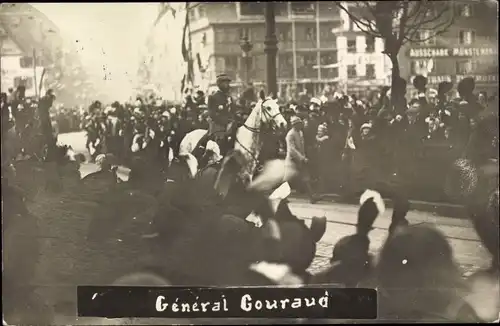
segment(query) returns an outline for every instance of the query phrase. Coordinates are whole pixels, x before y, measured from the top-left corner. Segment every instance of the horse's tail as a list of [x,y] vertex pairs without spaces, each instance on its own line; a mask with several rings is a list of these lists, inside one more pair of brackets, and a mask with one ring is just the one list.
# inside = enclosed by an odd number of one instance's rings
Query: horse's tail
[[185,162],[187,165],[189,169],[191,179],[192,178],[193,178],[197,175],[198,167],[198,161],[195,156],[190,153],[179,153],[178,157],[181,162]]

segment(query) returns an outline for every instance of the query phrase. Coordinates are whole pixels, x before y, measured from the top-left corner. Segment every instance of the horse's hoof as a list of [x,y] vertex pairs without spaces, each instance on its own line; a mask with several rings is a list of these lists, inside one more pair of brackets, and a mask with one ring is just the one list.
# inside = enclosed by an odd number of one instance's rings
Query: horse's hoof
[[326,215],[322,217],[313,217],[311,223],[310,229],[314,242],[318,242],[324,235],[326,231],[327,221]]

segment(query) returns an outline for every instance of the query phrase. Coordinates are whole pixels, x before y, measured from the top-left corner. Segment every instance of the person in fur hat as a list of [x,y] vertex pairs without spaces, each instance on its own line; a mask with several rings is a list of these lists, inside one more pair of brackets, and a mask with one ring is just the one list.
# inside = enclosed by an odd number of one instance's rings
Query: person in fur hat
[[461,80],[458,84],[457,89],[461,100],[467,102],[469,105],[469,110],[468,117],[477,116],[480,112],[484,110],[484,109],[478,101],[476,97],[473,93],[475,88],[475,81],[472,77],[468,77]]
[[428,82],[427,78],[421,75],[417,75],[413,80],[413,84],[417,91],[417,95],[416,99],[419,103],[421,113],[426,116],[427,115],[431,112],[431,106],[428,100],[426,95],[427,87],[427,82]]

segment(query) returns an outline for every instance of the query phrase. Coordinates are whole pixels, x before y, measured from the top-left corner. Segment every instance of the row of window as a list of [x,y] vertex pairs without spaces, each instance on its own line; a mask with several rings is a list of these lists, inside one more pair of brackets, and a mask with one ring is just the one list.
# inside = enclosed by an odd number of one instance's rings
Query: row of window
[[[365,52],[367,53],[371,53],[375,52],[375,37],[370,36],[366,36],[366,45]],[[350,53],[356,53],[357,51],[357,39],[355,38],[348,38],[347,41],[347,52]]]
[[[375,66],[374,64],[367,64],[365,65],[366,69],[365,77],[369,79],[376,79]],[[356,65],[347,65],[347,78],[349,79],[358,78],[357,67]]]
[[[244,38],[248,39],[250,42],[252,39],[252,32],[256,32],[249,27],[243,27],[239,29],[239,35],[234,34],[236,33],[230,31],[222,30],[216,32],[216,41],[219,43],[235,43]],[[291,28],[279,27],[277,30],[277,37],[280,42],[288,42],[292,40]],[[311,27],[304,30],[304,36],[303,38],[299,36],[298,39],[304,39],[307,41],[316,42],[316,28]],[[375,50],[375,37],[366,36],[366,47],[365,51],[372,54]],[[357,53],[356,38],[348,38],[347,43],[347,51],[350,53]],[[321,31],[321,38],[324,39],[326,35]],[[330,41],[332,41],[334,37],[330,37]]]
[[[315,3],[311,1],[292,1],[290,7],[292,15],[314,15],[316,12]],[[240,2],[240,13],[239,11],[240,16],[259,16],[264,15],[264,2]],[[460,17],[472,17],[474,5],[469,3],[467,4],[455,4],[456,15]],[[277,16],[288,16],[288,9],[287,2],[275,2],[275,11]]]
[[[264,15],[265,7],[265,3],[257,1],[258,2],[240,2],[239,9],[239,16],[260,16]],[[291,15],[316,15],[316,7],[314,2],[306,1],[294,1],[290,3]],[[193,6],[189,11],[189,16],[191,20],[196,20],[207,17],[206,8],[204,4],[200,3]],[[455,7],[457,16],[462,17],[472,17],[474,4],[457,4]],[[276,16],[287,16],[289,15],[287,2],[275,2],[275,10]],[[351,30],[357,30],[358,28],[351,22]]]
[[[219,56],[218,59],[222,60],[219,64],[223,64],[225,67],[237,69],[238,65],[238,61],[240,61],[243,67],[245,58],[238,55],[227,55],[225,56]],[[312,66],[317,65],[317,53],[306,53],[300,54],[300,52],[297,56],[297,66]],[[337,62],[337,53],[333,51],[329,52],[324,52],[320,53],[320,64],[324,66],[333,64]],[[278,61],[280,65],[287,66],[293,66],[293,55],[290,53],[286,54],[280,54],[278,57]],[[251,67],[254,65],[257,57],[253,56],[249,59]]]
[[[418,42],[423,45],[436,45],[436,37],[432,35],[431,31],[424,30],[416,33],[414,39]],[[476,34],[474,30],[460,30],[458,34],[458,43],[461,45],[470,45],[474,43],[476,38]]]
[[[470,45],[475,43],[476,38],[476,34],[474,30],[460,30],[458,33],[458,45]],[[423,45],[436,45],[436,38],[433,36],[431,31],[425,30],[416,32],[414,39]],[[292,37],[291,28],[279,27],[277,33],[278,40],[284,42],[291,41]],[[316,40],[316,28],[310,27],[303,30],[305,34],[304,39],[315,42]],[[366,52],[371,53],[375,51],[375,37],[370,36],[366,36]],[[352,53],[357,53],[356,41],[355,37],[347,38],[347,52]],[[252,39],[252,29],[248,27],[240,28],[239,39],[244,38]],[[227,38],[232,34],[221,31],[220,34],[220,38]],[[234,42],[239,41],[233,35],[232,40],[227,39],[226,41],[232,41]],[[297,39],[303,39],[300,35]],[[320,35],[323,38],[327,35]]]
[[[265,2],[241,2],[239,5],[239,16],[263,16],[265,13]],[[291,2],[291,15],[315,15],[316,11],[314,2],[304,1]],[[189,10],[189,17],[191,21],[193,21],[204,18],[207,16],[205,4],[199,3],[192,6]],[[275,12],[276,16],[287,16],[289,15],[287,2],[275,2]]]
[[[248,64],[248,70],[261,70],[266,67],[259,67],[257,58],[253,57],[245,63],[241,57],[235,56],[222,56],[217,58],[217,70],[226,71],[236,71],[244,69],[246,64]],[[315,53],[311,54],[297,55],[297,67],[299,75],[304,75],[305,70],[309,70],[307,72],[318,71],[312,67],[316,66],[317,61],[317,57]],[[293,59],[292,55],[280,55],[278,59],[278,72],[288,71],[290,75],[293,68]],[[334,59],[337,56],[333,53],[322,53],[320,56],[321,66],[327,66],[335,63]],[[370,79],[375,78],[375,64],[365,64],[366,72],[365,76]],[[358,76],[356,65],[347,65],[347,72],[348,78],[357,78]],[[322,68],[322,71],[330,69],[332,70],[337,68],[327,68],[329,69]],[[322,75],[326,75],[323,72]]]
[[[255,1],[257,2],[240,2],[239,9],[239,16],[261,16],[265,14],[265,2]],[[291,15],[313,15],[316,13],[315,6],[315,2],[309,1],[295,1],[290,3]],[[275,2],[275,12],[276,16],[288,16],[288,6],[287,2]]]
[[[239,39],[246,38],[251,41],[253,36],[260,34],[264,34],[263,30],[259,31],[250,27],[241,27],[238,34],[229,30],[218,30],[216,33],[216,42],[221,43],[234,43],[239,42]],[[413,38],[422,45],[432,46],[436,44],[436,38],[433,36],[431,31],[425,30],[416,32]],[[476,34],[474,30],[460,30],[458,33],[458,45],[470,45],[475,43],[476,39]],[[315,27],[307,27],[309,28],[297,30],[299,33],[303,32],[303,35],[298,35],[296,39],[316,42],[317,30]],[[292,34],[291,27],[283,26],[277,27],[277,37],[280,42],[288,42],[292,41]],[[375,50],[375,37],[370,36],[366,36],[366,53],[373,53]],[[347,39],[347,53],[357,53],[356,41],[357,42],[355,37],[351,37]],[[333,40],[334,35],[325,35],[326,32],[322,30],[320,35],[321,39]]]
[[[469,74],[477,72],[480,62],[477,60],[460,60],[455,63],[455,74]],[[429,60],[411,60],[411,72],[413,75],[422,74],[424,70],[430,73],[436,70],[436,63],[434,60],[432,63],[432,68],[429,64]]]
[[[252,39],[252,29],[248,27],[244,27],[239,29],[239,35],[226,31],[222,30],[216,34],[217,42],[237,42],[243,38]],[[474,30],[460,30],[458,34],[458,45],[471,45],[475,43],[476,38],[476,34]],[[424,30],[416,33],[415,40],[420,40],[420,44],[423,45],[431,46],[436,44],[436,39],[432,35],[430,31]],[[291,41],[291,31],[283,27],[279,27],[277,34],[278,40],[284,42]],[[351,37],[347,39],[347,53],[357,53],[357,41],[355,37]],[[372,53],[375,51],[375,37],[370,36],[366,36],[366,47],[365,52]],[[316,28],[310,28],[304,29],[305,35],[305,40],[313,42],[316,42]]]
[[[296,28],[296,40],[304,40],[313,42],[317,41],[317,27],[308,27],[304,29],[302,28]],[[278,26],[276,29],[276,36],[280,42],[291,42],[293,39],[291,26]],[[253,29],[250,27],[243,27],[239,29],[239,39],[246,38],[252,41],[252,37],[260,34],[263,38],[264,33],[263,29],[260,31],[255,28]],[[320,40],[332,41],[336,38],[331,32],[331,28],[320,28]],[[236,41],[236,35],[232,35],[230,31],[221,30],[218,34],[218,39],[226,41]]]

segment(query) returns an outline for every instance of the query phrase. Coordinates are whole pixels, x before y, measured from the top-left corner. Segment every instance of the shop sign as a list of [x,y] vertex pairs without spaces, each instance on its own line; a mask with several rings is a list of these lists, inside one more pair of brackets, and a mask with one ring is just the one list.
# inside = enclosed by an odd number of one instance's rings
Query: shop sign
[[414,58],[426,58],[449,57],[461,57],[484,56],[491,56],[497,54],[497,50],[493,48],[464,48],[458,47],[456,48],[416,48],[410,49],[409,53],[409,57]]
[[470,77],[474,78],[475,82],[478,83],[498,83],[498,75],[457,75],[456,77],[456,81],[458,82],[465,78]]
[[448,75],[431,75],[427,76],[428,84],[436,85],[442,82],[449,82],[456,83],[460,82],[464,78],[470,77],[474,78],[475,82],[479,84],[487,83],[498,83],[498,75],[458,75],[454,76]]

